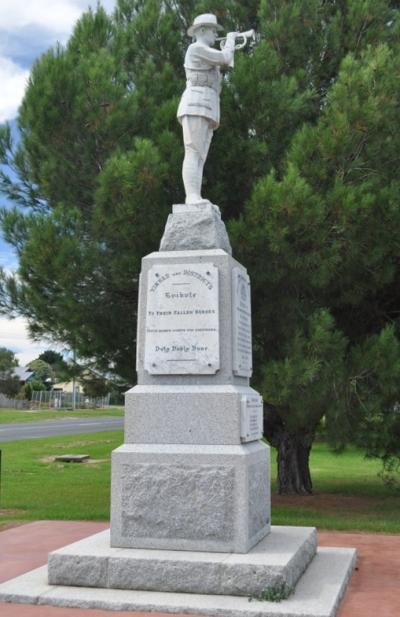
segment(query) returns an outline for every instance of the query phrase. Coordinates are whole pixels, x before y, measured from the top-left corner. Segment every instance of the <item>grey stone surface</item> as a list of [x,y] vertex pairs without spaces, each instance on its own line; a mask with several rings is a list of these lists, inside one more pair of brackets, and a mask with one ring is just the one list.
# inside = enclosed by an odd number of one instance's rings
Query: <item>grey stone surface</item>
[[258,532],[265,524],[266,511],[270,498],[270,486],[265,480],[265,468],[258,461],[248,466],[248,495],[247,495],[249,504],[248,527],[248,534],[249,538],[256,536]]
[[245,553],[270,531],[269,447],[264,444],[254,441],[248,444],[232,446],[148,444],[125,444],[112,453],[111,544],[115,547],[234,552]]
[[168,385],[160,386],[139,385],[128,391],[125,397],[125,443],[146,443],[229,445],[239,445],[241,441],[241,409],[242,399],[245,395],[250,398],[259,395],[253,388],[229,385],[223,386]]
[[173,213],[169,215],[164,233],[160,245],[160,251],[175,251],[198,250],[222,249],[231,255],[232,251],[226,229],[221,217],[220,211],[218,207],[209,203],[204,203],[199,205],[193,204],[189,206],[181,204],[178,208],[174,206]]
[[108,557],[99,555],[94,556],[88,555],[74,555],[64,554],[62,559],[57,558],[50,552],[48,560],[48,580],[49,584],[54,585],[62,581],[64,585],[72,585],[79,584],[79,586],[92,587],[108,587]]
[[[236,554],[168,551],[139,549],[124,549],[110,548],[109,531],[103,532],[80,541],[50,554],[49,563],[49,581],[54,584],[85,586],[93,586],[93,580],[103,580],[103,587],[207,594],[240,595],[257,595],[267,588],[282,584],[292,588],[314,556],[316,549],[316,533],[315,528],[272,527],[271,533],[247,554]],[[90,572],[83,572],[83,563]]]
[[234,531],[233,518],[234,480],[235,466],[190,465],[189,461],[183,465],[175,465],[167,463],[125,464],[122,468],[122,510],[121,514],[122,524],[121,532],[123,537],[147,538],[188,539],[201,541],[232,542]]
[[[138,331],[136,368],[138,375],[138,384],[149,385],[222,385],[233,384],[245,386],[249,386],[249,377],[234,375],[233,369],[232,304],[232,269],[238,266],[245,274],[245,270],[240,264],[224,251],[220,249],[213,250],[171,251],[151,254],[142,259],[142,270],[140,278],[140,285],[138,315]],[[203,263],[211,263],[218,267],[219,275],[220,368],[215,374],[179,375],[153,375],[145,370],[145,356],[148,273],[149,269],[156,265],[184,264],[189,267]]]
[[0,584],[0,602],[12,602],[24,604],[37,604],[40,598],[44,598],[48,592],[54,589],[48,584],[47,577],[47,566],[43,566],[34,570],[28,572],[21,576],[9,580],[4,583]]
[[325,548],[319,550],[306,572],[301,578],[294,593],[288,599],[278,603],[250,601],[247,597],[169,593],[161,592],[57,586],[50,588],[46,583],[46,568],[41,568],[0,585],[0,601],[69,607],[92,608],[107,610],[114,610],[160,612],[183,614],[187,613],[212,617],[335,617],[338,607],[355,564],[356,554],[353,549],[333,549]]

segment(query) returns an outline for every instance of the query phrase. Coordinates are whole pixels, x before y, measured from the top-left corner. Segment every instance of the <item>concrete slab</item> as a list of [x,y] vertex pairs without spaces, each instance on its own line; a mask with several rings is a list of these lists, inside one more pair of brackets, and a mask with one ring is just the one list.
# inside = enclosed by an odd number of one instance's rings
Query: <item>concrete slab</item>
[[260,542],[248,554],[111,548],[109,531],[105,531],[53,552],[49,556],[49,583],[59,585],[162,591],[170,592],[248,596],[261,594],[266,588],[281,586],[293,588],[315,554],[317,546],[316,528],[274,526],[269,535]]
[[279,603],[266,602],[242,597],[168,593],[148,591],[135,591],[54,586],[50,588],[47,582],[46,568],[41,568],[0,585],[0,601],[19,603],[27,603],[67,607],[91,608],[111,610],[151,611],[162,611],[166,613],[192,613],[200,616],[219,617],[335,617],[338,606],[354,567],[356,558],[356,551],[352,549],[321,548],[317,553],[307,570],[300,580],[293,595],[289,598]]
[[54,460],[57,461],[75,463],[81,463],[88,460],[90,457],[90,455],[84,454],[62,454],[64,455],[59,455],[54,457]]
[[17,602],[21,604],[38,604],[39,598],[43,598],[47,593],[53,589],[48,583],[47,576],[47,565],[42,567],[32,570],[21,576],[12,579],[0,585],[0,602]]

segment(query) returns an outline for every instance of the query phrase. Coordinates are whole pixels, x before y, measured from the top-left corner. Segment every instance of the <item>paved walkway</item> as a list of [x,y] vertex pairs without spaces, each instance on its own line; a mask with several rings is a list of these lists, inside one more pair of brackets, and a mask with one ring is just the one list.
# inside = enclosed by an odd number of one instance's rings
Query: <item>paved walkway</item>
[[[359,562],[340,610],[338,617],[400,617],[400,535],[360,534],[325,532],[319,532],[319,542],[320,546],[356,547],[359,553]],[[48,552],[106,528],[109,524],[93,522],[58,521],[38,521],[0,532],[0,583],[25,572],[45,564]],[[172,617],[165,614],[73,609],[39,606],[4,604],[0,603],[0,617],[128,617]]]

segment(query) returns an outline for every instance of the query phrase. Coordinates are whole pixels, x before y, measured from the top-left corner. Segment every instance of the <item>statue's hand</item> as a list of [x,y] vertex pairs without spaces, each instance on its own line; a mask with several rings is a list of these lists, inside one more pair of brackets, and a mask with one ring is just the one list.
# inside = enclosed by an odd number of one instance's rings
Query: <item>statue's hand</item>
[[237,32],[229,32],[226,37],[226,43],[224,47],[224,48],[231,53],[234,53],[235,50],[236,38],[238,34]]

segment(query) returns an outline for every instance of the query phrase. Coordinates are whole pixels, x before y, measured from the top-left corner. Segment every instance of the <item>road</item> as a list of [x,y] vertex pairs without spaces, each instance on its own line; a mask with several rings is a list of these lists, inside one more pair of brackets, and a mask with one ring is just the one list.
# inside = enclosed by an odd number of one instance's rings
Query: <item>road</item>
[[124,417],[99,417],[93,418],[87,417],[80,419],[81,418],[56,419],[26,423],[0,424],[0,442],[17,440],[34,439],[53,436],[57,436],[113,430],[121,430],[124,426]]

